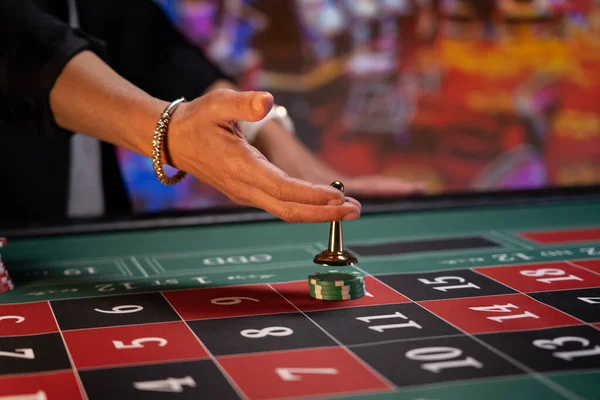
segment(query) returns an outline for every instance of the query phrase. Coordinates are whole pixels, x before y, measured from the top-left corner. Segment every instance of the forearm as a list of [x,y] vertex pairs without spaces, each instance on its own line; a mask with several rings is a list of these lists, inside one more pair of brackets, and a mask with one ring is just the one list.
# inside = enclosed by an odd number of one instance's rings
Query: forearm
[[56,81],[50,93],[50,104],[53,115],[58,125],[65,129],[85,134],[150,157],[153,133],[157,119],[168,103],[152,97],[120,76],[92,52],[85,51],[72,58],[67,64]]
[[325,184],[329,184],[334,176],[337,179],[343,179],[344,177],[336,173],[326,164],[322,161],[302,143],[298,137],[286,131],[280,123],[276,121],[270,121],[265,124],[256,138],[254,146],[272,162],[291,176],[315,183]]

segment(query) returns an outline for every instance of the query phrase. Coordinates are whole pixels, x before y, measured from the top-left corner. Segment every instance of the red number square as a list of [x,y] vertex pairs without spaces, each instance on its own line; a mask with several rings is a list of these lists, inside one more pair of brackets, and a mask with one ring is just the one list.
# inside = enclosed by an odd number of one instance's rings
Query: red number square
[[72,400],[84,398],[80,390],[76,379],[72,371],[61,371],[63,372],[42,373],[0,377],[0,398],[17,399],[62,400]]
[[34,303],[16,304],[0,305],[0,336],[14,336],[57,332],[58,330],[55,319],[48,302],[36,302]]
[[106,366],[115,366],[139,363],[177,360],[198,359],[208,357],[207,352],[196,337],[182,321],[166,323],[148,324],[103,328],[88,329],[67,331],[63,332],[64,338],[77,368],[84,368]]
[[572,263],[578,266],[580,266],[589,270],[593,271],[597,273],[600,273],[600,260],[587,260],[583,261],[573,261]]
[[235,316],[242,316],[266,314],[273,314],[298,311],[292,305],[267,285],[261,284],[257,285],[237,286],[228,287],[195,289],[163,292],[166,298],[184,320],[195,320],[213,318],[223,318]]
[[218,361],[246,395],[252,399],[283,398],[299,396],[322,396],[348,394],[359,391],[391,389],[388,385],[363,363],[341,348],[328,348],[281,352],[277,352],[240,356],[230,356],[218,357]]
[[541,244],[556,244],[574,242],[580,242],[600,240],[600,228],[583,228],[579,229],[570,229],[553,231],[530,232],[522,233],[520,236]]
[[521,292],[533,292],[584,288],[600,286],[600,276],[586,270],[564,262],[512,266],[476,268],[475,271],[498,281]]
[[367,276],[365,282],[367,293],[364,297],[358,299],[338,301],[320,300],[310,297],[308,283],[306,280],[286,283],[278,283],[272,285],[275,289],[289,300],[302,311],[311,311],[344,308],[371,305],[376,305],[393,304],[410,302],[410,300],[373,277]]
[[580,324],[578,320],[549,306],[543,304],[523,294],[508,294],[510,295],[488,296],[456,299],[428,301],[418,303],[446,321],[467,332],[473,334],[478,333],[512,331],[547,328]]

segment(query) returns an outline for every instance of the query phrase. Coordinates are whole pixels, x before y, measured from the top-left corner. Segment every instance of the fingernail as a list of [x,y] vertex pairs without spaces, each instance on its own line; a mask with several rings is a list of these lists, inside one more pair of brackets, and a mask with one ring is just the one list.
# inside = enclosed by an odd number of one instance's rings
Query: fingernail
[[267,93],[263,93],[256,97],[253,105],[256,111],[259,112],[263,112],[266,110],[270,110],[272,107],[273,98],[271,94]]
[[355,213],[352,213],[347,215],[342,219],[345,220],[355,220],[359,218],[359,214]]
[[328,201],[327,205],[334,206],[338,206],[343,204],[343,200],[341,199],[333,199],[329,201]]

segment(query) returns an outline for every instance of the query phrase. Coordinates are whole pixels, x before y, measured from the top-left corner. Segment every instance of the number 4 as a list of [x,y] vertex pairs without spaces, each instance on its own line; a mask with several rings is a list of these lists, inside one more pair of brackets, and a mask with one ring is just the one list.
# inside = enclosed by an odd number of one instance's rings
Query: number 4
[[293,374],[313,374],[330,375],[334,375],[338,374],[338,370],[334,368],[276,368],[275,371],[283,381],[298,381],[303,379],[299,376]]

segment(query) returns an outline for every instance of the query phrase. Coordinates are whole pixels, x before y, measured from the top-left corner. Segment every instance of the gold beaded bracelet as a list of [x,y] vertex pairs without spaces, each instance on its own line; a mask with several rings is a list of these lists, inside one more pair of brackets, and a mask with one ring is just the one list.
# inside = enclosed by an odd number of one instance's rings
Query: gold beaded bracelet
[[[180,98],[169,105],[164,111],[158,121],[154,134],[152,145],[152,161],[154,170],[157,177],[160,182],[165,185],[174,185],[183,179],[188,173],[179,170],[173,177],[168,177],[165,172],[161,160],[161,151],[165,142],[166,135],[171,118],[172,115],[180,104],[186,101],[185,98]],[[167,154],[166,147],[165,149],[165,154]]]

